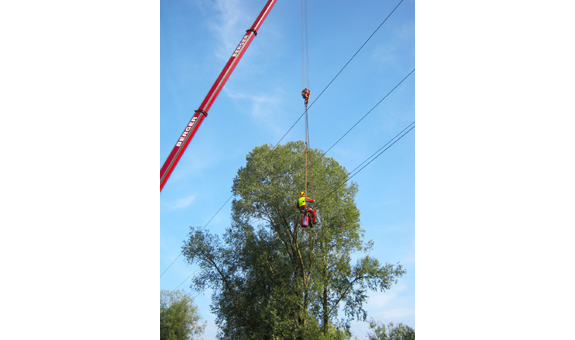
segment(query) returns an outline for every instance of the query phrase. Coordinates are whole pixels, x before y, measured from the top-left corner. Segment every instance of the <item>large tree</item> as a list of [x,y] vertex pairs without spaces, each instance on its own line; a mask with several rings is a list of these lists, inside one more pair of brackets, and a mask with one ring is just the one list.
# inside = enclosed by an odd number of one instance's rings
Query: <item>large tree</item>
[[183,291],[177,291],[161,290],[160,307],[160,340],[189,340],[194,339],[203,333],[206,323],[201,324],[200,321],[201,318],[197,308],[193,303],[193,299]]
[[[374,242],[363,243],[363,231],[360,227],[360,215],[354,200],[358,189],[356,183],[347,184],[348,172],[332,158],[324,157],[319,149],[309,150],[308,196],[315,199],[320,223],[317,227],[304,229],[300,226],[300,213],[296,206],[298,194],[305,186],[305,144],[300,141],[278,146],[273,150],[267,145],[257,146],[247,155],[245,167],[240,168],[233,182],[232,222],[222,238],[199,228],[191,228],[189,238],[183,246],[183,253],[190,263],[198,263],[202,270],[194,277],[192,287],[200,291],[207,288],[214,289],[212,309],[217,316],[221,339],[321,339],[349,337],[349,322],[354,319],[365,320],[367,315],[363,307],[367,300],[367,290],[387,290],[405,272],[400,265],[383,264],[367,255]],[[351,255],[358,252],[363,253],[354,265],[351,261]],[[341,307],[344,317],[338,316]]]

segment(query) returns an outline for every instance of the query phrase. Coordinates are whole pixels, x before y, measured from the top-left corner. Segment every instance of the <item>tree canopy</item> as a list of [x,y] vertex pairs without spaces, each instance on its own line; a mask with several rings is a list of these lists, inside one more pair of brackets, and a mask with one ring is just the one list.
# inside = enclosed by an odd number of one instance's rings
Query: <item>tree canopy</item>
[[[219,339],[345,339],[350,337],[349,329],[350,321],[357,319],[365,321],[367,314],[363,307],[368,297],[368,291],[387,291],[405,272],[401,265],[383,264],[368,254],[374,242],[363,243],[364,232],[360,227],[360,213],[355,204],[355,196],[358,190],[357,183],[347,183],[348,171],[331,157],[323,157],[319,149],[309,149],[308,191],[307,196],[316,200],[315,206],[320,222],[316,227],[303,229],[300,224],[301,217],[296,205],[299,194],[305,188],[305,144],[298,140],[272,149],[269,145],[256,146],[246,157],[246,165],[239,169],[232,186],[233,194],[231,224],[221,237],[201,228],[191,227],[189,239],[184,242],[183,253],[189,263],[197,263],[201,269],[192,281],[192,288],[200,291],[209,288],[214,290],[211,309],[217,315],[216,322],[220,328]],[[352,265],[352,254],[358,254],[357,260]]]
[[370,323],[370,327],[373,331],[373,333],[368,334],[368,340],[415,340],[415,333],[414,329],[408,326],[401,323],[400,322],[397,326],[390,322],[387,326],[382,323],[378,323],[372,320]]
[[193,303],[192,298],[182,290],[171,292],[168,290],[161,290],[160,307],[160,340],[191,340],[196,338],[203,333],[206,323],[200,324],[200,315],[197,308]]

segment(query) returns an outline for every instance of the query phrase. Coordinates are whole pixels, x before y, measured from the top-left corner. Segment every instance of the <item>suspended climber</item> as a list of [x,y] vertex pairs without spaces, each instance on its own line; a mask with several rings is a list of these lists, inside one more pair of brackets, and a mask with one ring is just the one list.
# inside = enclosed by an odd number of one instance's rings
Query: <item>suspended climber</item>
[[[310,96],[309,83],[309,61],[305,65],[303,60],[308,60],[307,53],[308,55],[307,44],[307,13],[303,12],[303,6],[302,9],[302,84],[304,88],[301,93],[304,100],[305,110],[305,189],[307,192],[308,178],[308,154],[309,144],[308,109],[308,104]],[[300,198],[298,199],[297,206],[301,213],[302,217],[302,227],[313,226],[318,223],[316,212],[313,208],[309,207],[306,202],[315,203],[314,199],[307,198],[305,191],[300,191]],[[317,231],[315,236],[317,239]],[[307,77],[307,84],[305,81]]]
[[310,207],[306,206],[306,202],[314,203],[316,202],[312,199],[308,198],[305,196],[305,192],[301,191],[300,192],[300,196],[302,196],[298,199],[297,206],[300,211],[302,215],[302,226],[306,226],[308,225],[303,225],[304,217],[309,216],[308,213],[311,215],[311,219],[313,224],[317,224],[317,220],[316,211]]

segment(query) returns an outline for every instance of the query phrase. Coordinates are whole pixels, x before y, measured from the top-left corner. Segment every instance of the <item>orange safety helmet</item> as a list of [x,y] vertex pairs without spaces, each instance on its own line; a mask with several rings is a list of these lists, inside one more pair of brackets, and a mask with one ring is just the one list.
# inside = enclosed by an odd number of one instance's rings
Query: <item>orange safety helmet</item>
[[300,196],[303,197],[305,196],[305,192],[301,191],[300,192]]

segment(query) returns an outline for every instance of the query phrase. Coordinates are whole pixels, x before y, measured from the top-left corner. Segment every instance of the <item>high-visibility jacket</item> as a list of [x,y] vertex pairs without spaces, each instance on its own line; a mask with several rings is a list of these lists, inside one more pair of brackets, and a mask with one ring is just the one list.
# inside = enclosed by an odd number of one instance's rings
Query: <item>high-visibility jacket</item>
[[312,199],[311,199],[304,197],[300,197],[298,200],[298,208],[306,207],[305,206],[306,202],[309,202],[314,203],[316,202]]

